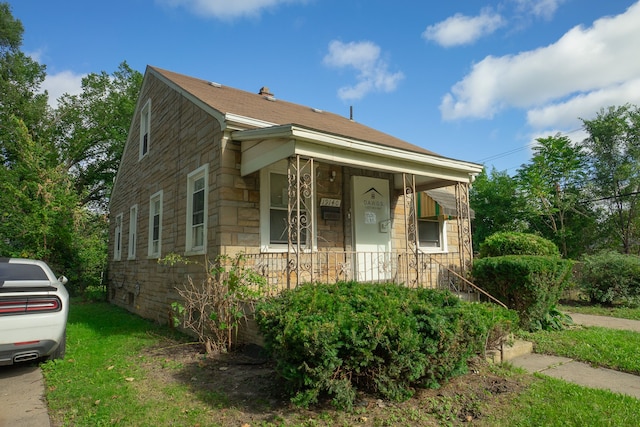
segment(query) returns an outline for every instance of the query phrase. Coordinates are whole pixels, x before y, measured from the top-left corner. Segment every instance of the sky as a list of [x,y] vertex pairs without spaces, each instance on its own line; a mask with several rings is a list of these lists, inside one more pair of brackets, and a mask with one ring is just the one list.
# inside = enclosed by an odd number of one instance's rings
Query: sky
[[255,93],[266,85],[277,98],[349,117],[351,107],[356,121],[447,157],[481,164],[512,174],[531,158],[531,149],[537,138],[562,134],[577,142],[585,138],[581,119],[592,120],[603,107],[640,103],[640,0],[462,0],[458,1],[374,0],[57,0],[8,0],[13,16],[24,24],[22,51],[46,66],[47,77],[43,86],[48,92],[52,106],[61,94],[80,92],[82,77],[90,73],[113,73],[123,61],[142,73],[150,65]]

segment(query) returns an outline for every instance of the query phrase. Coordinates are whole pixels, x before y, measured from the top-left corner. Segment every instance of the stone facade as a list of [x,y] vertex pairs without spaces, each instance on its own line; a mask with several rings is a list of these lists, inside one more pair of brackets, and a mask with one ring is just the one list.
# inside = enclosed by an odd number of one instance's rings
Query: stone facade
[[[261,196],[261,173],[257,171],[241,176],[242,145],[231,137],[234,129],[228,129],[226,123],[199,102],[159,78],[153,73],[147,73],[145,78],[112,195],[110,207],[110,236],[108,281],[110,301],[144,317],[165,324],[171,320],[170,305],[180,298],[175,289],[191,277],[196,283],[204,278],[203,264],[221,254],[233,255],[240,252],[258,257],[263,255],[261,248]],[[351,179],[354,175],[388,180],[391,198],[391,250],[397,253],[407,251],[407,241],[403,192],[398,190],[397,174],[354,166],[348,163],[316,161],[313,169],[316,240],[316,253],[348,253],[354,250],[354,233],[350,213],[352,209]],[[206,241],[203,253],[188,253],[187,248],[188,184],[189,174],[206,165],[208,169],[207,179]],[[162,191],[161,251],[159,256],[150,256],[151,197]],[[140,157],[140,138],[141,108],[150,101],[150,134],[147,153]],[[455,260],[459,253],[457,221],[447,220],[448,260]],[[314,270],[317,280],[338,276],[335,271],[343,264],[326,257],[323,265]],[[324,198],[342,201],[336,215],[323,216],[319,203]],[[282,288],[286,286],[281,282],[288,260],[280,254],[274,254],[269,268],[280,265],[281,274],[273,276]],[[172,253],[188,257],[191,263],[168,266],[157,262]],[[135,224],[135,251],[130,250],[129,231],[132,227],[131,208],[137,205],[137,220]],[[118,227],[120,231],[120,259],[116,259],[117,231]],[[119,225],[116,220],[119,216],[123,219]]]

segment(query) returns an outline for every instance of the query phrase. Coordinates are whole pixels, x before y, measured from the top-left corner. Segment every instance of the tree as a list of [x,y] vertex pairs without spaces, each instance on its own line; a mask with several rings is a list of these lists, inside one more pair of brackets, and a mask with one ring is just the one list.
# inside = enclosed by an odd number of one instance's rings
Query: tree
[[478,250],[480,244],[489,236],[500,231],[525,231],[528,227],[527,221],[523,218],[524,207],[522,199],[519,197],[516,186],[516,181],[505,172],[498,172],[494,167],[488,175],[485,169],[476,178],[470,191],[470,205],[476,214],[473,224],[473,236],[474,250]]
[[[581,202],[583,189],[586,179],[586,157],[581,148],[574,145],[568,137],[559,135],[536,139],[538,144],[534,147],[532,160],[518,169],[516,178],[520,192],[528,201],[527,205],[532,219],[530,223],[531,228],[553,241],[558,245],[563,256],[575,255],[581,252],[582,248],[571,247],[570,242],[575,240],[576,236],[584,236],[584,221],[591,216],[586,206]],[[575,229],[571,227],[571,223],[581,224],[581,228]]]
[[637,106],[625,105],[600,110],[595,119],[589,120],[581,119],[589,135],[582,144],[590,154],[590,168],[593,196],[596,201],[605,208],[607,213],[604,222],[610,225],[610,231],[622,252],[627,254],[638,250],[640,198],[640,110]]
[[74,178],[76,191],[80,195],[82,204],[102,211],[106,210],[111,187],[121,158],[142,80],[142,74],[130,68],[126,62],[122,62],[117,71],[110,75],[105,72],[88,74],[82,81],[82,93],[78,95],[63,95],[59,101],[59,106],[55,112],[56,144],[60,161]]
[[40,92],[40,87],[45,77],[45,67],[32,60],[20,51],[24,30],[21,22],[13,18],[8,3],[0,3],[0,153],[0,164],[6,166],[14,160],[18,147],[14,142],[22,132],[24,126],[36,142],[43,136],[47,119],[47,95]]

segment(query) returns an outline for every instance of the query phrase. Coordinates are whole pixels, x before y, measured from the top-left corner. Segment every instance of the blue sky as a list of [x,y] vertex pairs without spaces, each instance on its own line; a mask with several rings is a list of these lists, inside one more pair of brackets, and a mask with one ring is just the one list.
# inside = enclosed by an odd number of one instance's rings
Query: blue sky
[[108,2],[80,0],[9,0],[13,14],[25,27],[23,51],[48,67],[45,86],[53,100],[63,93],[78,93],[82,76],[92,72],[113,72],[125,59],[133,69],[143,72],[147,64],[253,92],[267,85],[277,98],[348,116],[352,105],[355,120],[447,157],[480,163],[512,173],[529,159],[534,139],[562,132],[577,140],[584,138],[579,118],[593,118],[600,108],[628,103],[640,105],[640,0],[466,0],[462,1],[368,0],[112,0]]

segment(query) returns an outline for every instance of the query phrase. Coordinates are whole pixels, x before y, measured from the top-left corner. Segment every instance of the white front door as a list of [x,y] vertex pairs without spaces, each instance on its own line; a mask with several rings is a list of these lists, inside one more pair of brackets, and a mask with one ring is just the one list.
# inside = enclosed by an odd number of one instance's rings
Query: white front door
[[368,177],[352,176],[353,211],[354,245],[357,253],[355,261],[356,265],[356,281],[378,281],[392,279],[391,250],[391,225],[389,186],[388,180]]

